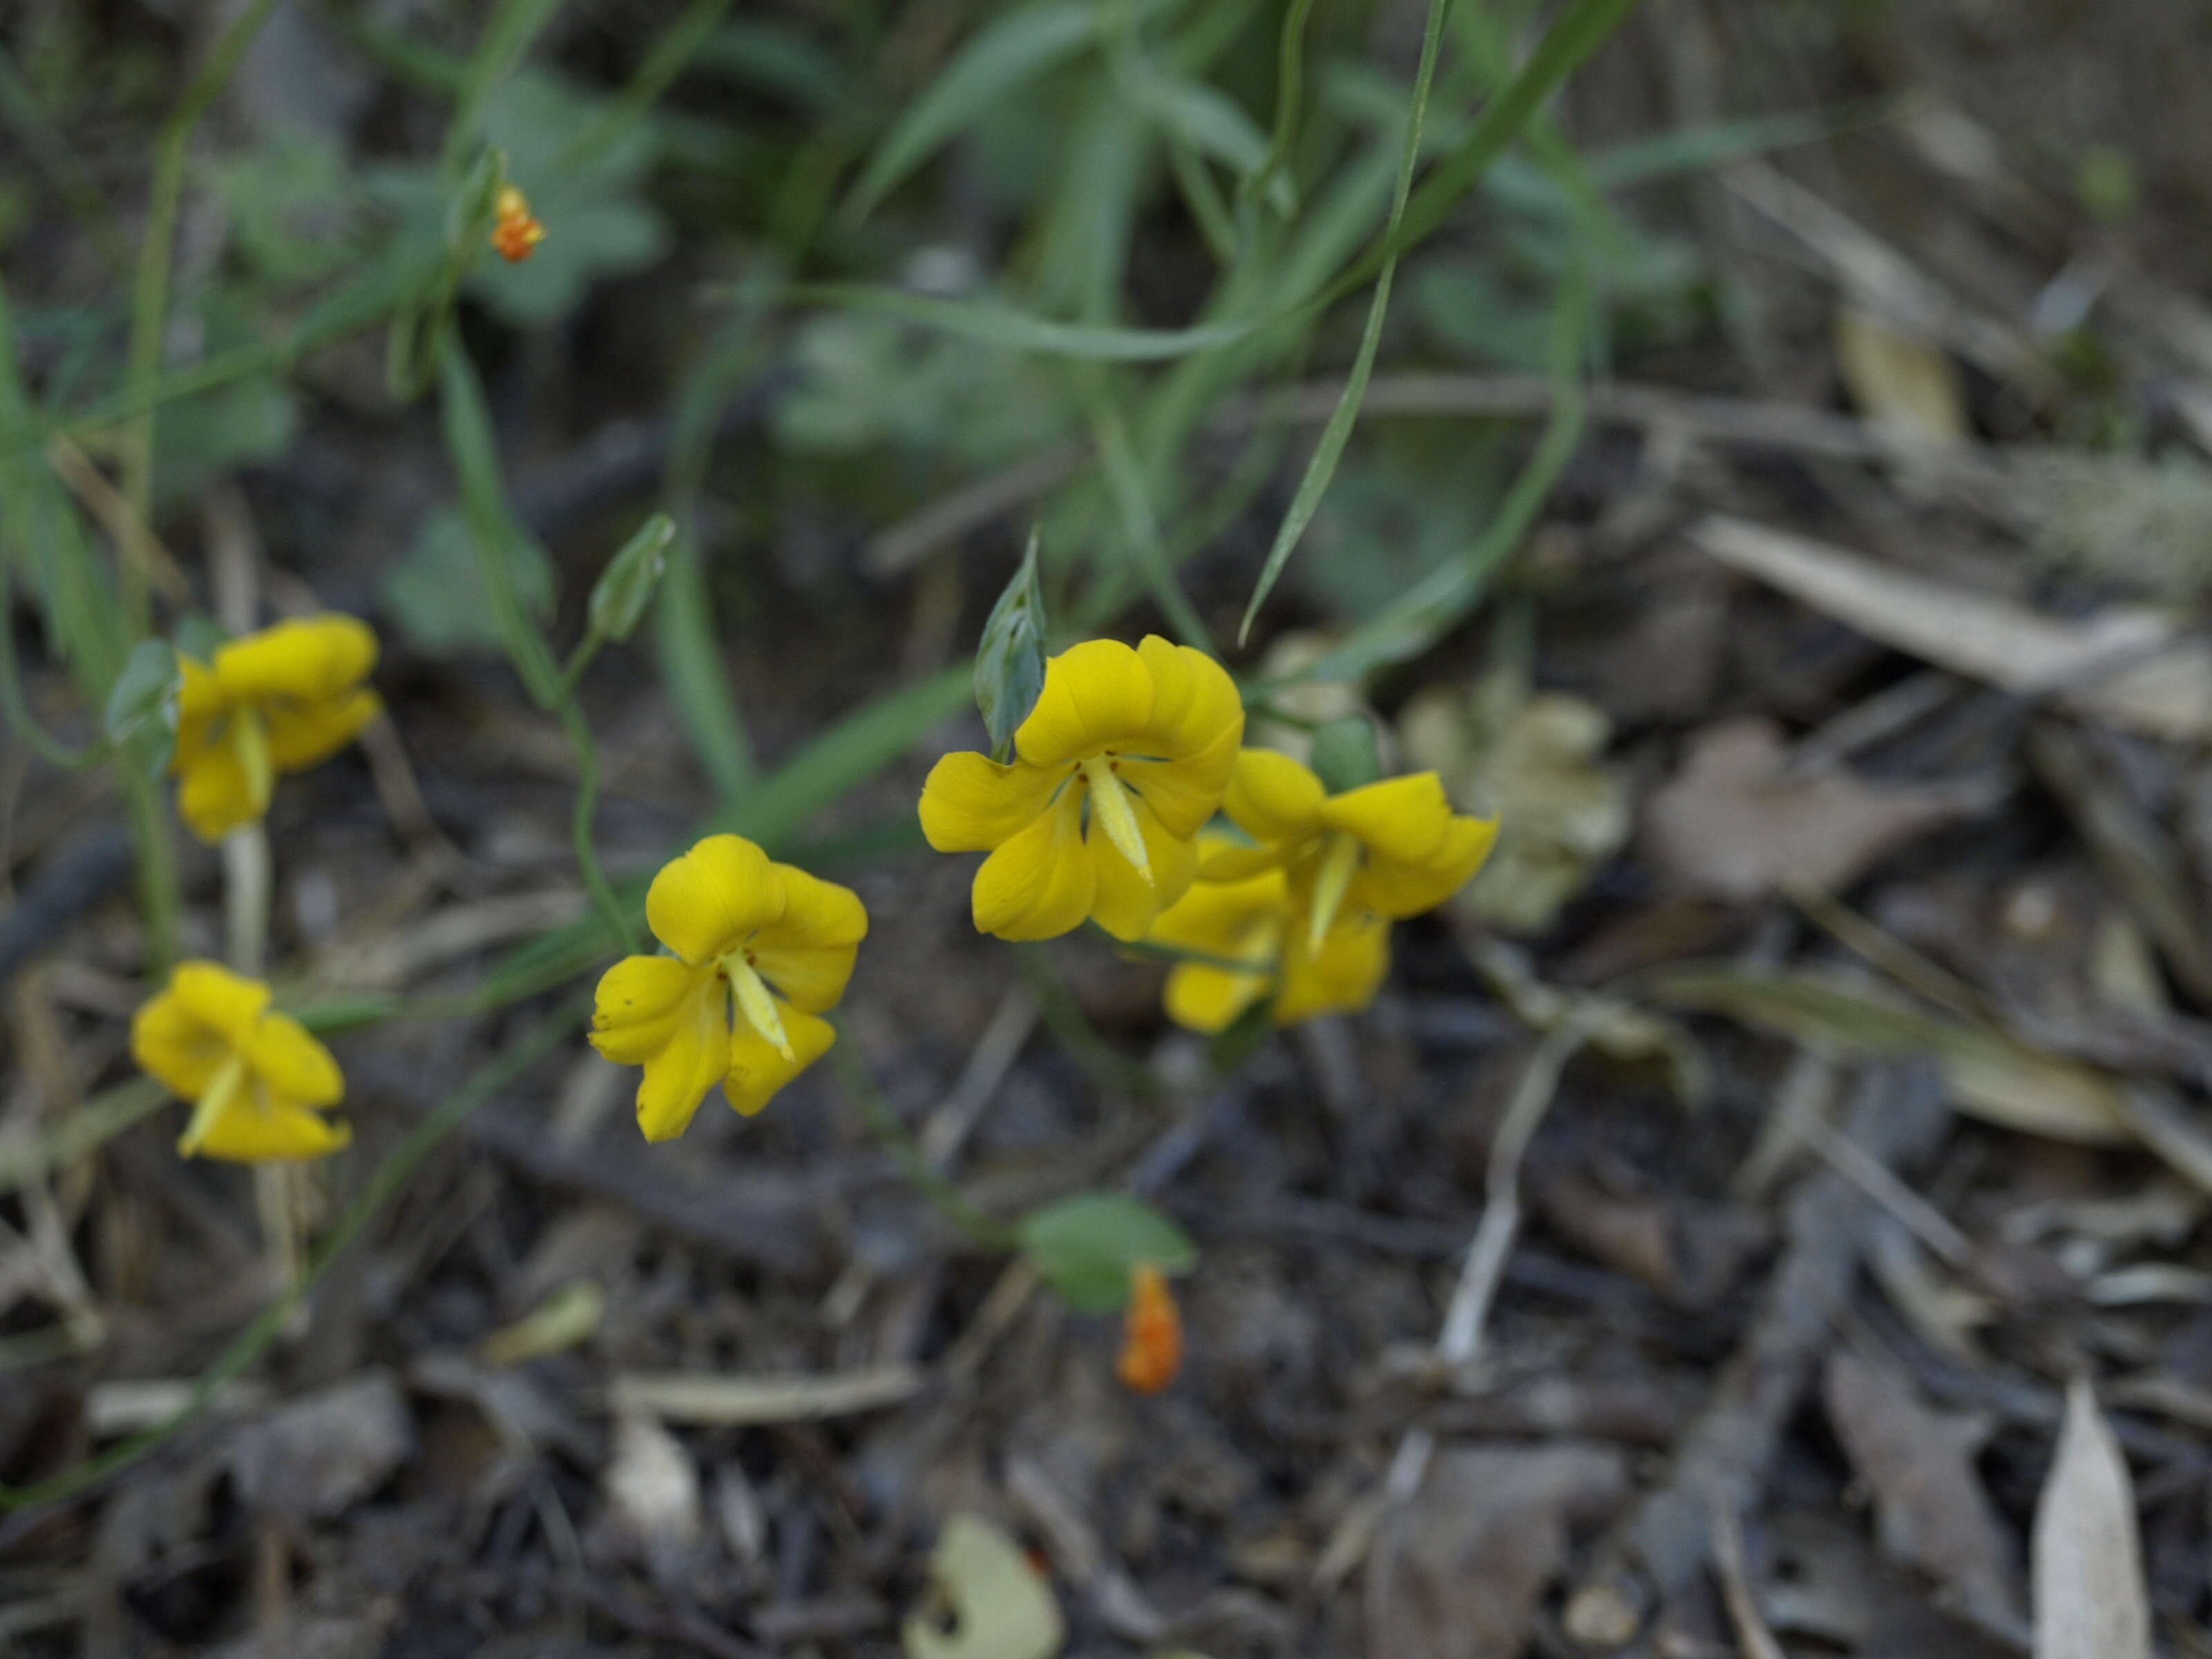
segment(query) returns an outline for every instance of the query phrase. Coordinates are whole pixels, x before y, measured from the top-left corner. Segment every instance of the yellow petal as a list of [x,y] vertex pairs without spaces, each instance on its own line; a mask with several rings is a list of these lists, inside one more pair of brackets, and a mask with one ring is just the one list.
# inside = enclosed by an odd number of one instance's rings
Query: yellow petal
[[978,871],[972,890],[972,914],[977,930],[1011,940],[1038,940],[1064,934],[1079,925],[1090,912],[1097,890],[1093,864],[1083,844],[1078,792],[1070,791],[1026,829],[995,850]]
[[1349,903],[1388,917],[1402,918],[1421,914],[1444,902],[1467,883],[1486,861],[1497,838],[1498,820],[1460,816],[1451,819],[1440,842],[1417,862],[1403,862],[1373,855],[1352,884]]
[[238,1162],[309,1159],[325,1156],[345,1146],[350,1141],[350,1127],[343,1122],[333,1122],[303,1107],[260,1096],[252,1089],[240,1090],[234,1104],[210,1121],[194,1150],[198,1155]]
[[1019,832],[1045,811],[1054,790],[1067,782],[1067,767],[1039,767],[1023,762],[1002,765],[979,753],[967,751],[947,754],[937,761],[926,781],[919,808],[922,829],[931,848],[940,852],[990,851]]
[[282,697],[313,702],[334,699],[359,684],[374,668],[378,649],[374,635],[366,623],[349,616],[327,614],[309,618],[289,620],[221,646],[214,656],[213,672],[226,694],[234,700],[259,702]]
[[178,659],[179,675],[176,749],[169,769],[173,774],[183,769],[179,758],[185,753],[205,746],[211,738],[211,728],[228,713],[232,702],[209,665],[180,652]]
[[1328,798],[1320,815],[1325,827],[1352,834],[1377,856],[1402,863],[1423,862],[1443,842],[1453,814],[1437,775],[1433,771],[1382,781]]
[[332,698],[313,701],[276,700],[264,706],[270,759],[279,771],[298,771],[318,763],[349,744],[380,713],[382,706],[374,691],[358,690]]
[[1267,994],[1272,978],[1263,972],[1237,973],[1202,963],[1185,963],[1176,965],[1169,974],[1164,991],[1164,1007],[1170,1019],[1185,1029],[1211,1036],[1226,1029],[1244,1012]]
[[[1147,937],[1174,948],[1243,960],[1266,961],[1274,951],[1271,935],[1285,926],[1289,904],[1285,878],[1279,868],[1268,867],[1250,877],[1228,881],[1201,880],[1192,884],[1179,900],[1162,911]],[[1210,836],[1196,849],[1202,857],[1212,852]]]
[[1360,915],[1344,919],[1327,937],[1318,952],[1308,954],[1296,928],[1287,943],[1284,979],[1273,1014],[1277,1024],[1285,1024],[1328,1013],[1355,1011],[1368,1006],[1378,990],[1389,969],[1389,923],[1380,917]]
[[336,1104],[344,1097],[343,1074],[329,1050],[302,1025],[289,1015],[270,1012],[254,1024],[243,1049],[252,1077],[276,1100],[289,1106],[322,1107]]
[[748,935],[781,917],[786,901],[784,884],[762,848],[747,839],[727,834],[707,837],[660,870],[647,891],[647,916],[652,933],[686,963],[697,966],[714,962],[742,945]]
[[723,1085],[726,1100],[740,1115],[750,1116],[758,1112],[771,1097],[833,1046],[835,1028],[816,1016],[787,1006],[778,1011],[793,1054],[787,1060],[748,1024],[732,1036]]
[[1152,714],[1154,696],[1152,677],[1136,651],[1118,641],[1086,641],[1048,660],[1044,682],[1036,704],[1015,734],[1016,750],[1023,759],[1039,767],[1078,761],[1145,731]]
[[1146,635],[1137,653],[1154,688],[1151,710],[1142,729],[1146,744],[1132,752],[1182,759],[1215,749],[1224,733],[1236,733],[1230,744],[1232,753],[1243,729],[1244,716],[1241,698],[1232,678],[1218,663],[1194,647],[1176,645],[1158,635]]
[[1317,776],[1297,760],[1274,751],[1249,748],[1239,751],[1223,803],[1223,810],[1237,826],[1261,843],[1296,842],[1318,832],[1328,794]]
[[182,962],[173,971],[167,991],[201,1024],[219,1033],[234,1047],[241,1047],[271,1000],[271,993],[265,983],[238,974],[216,962],[197,959]]
[[836,1006],[852,974],[859,945],[867,933],[867,916],[860,900],[850,889],[815,877],[793,866],[774,866],[783,883],[787,900],[782,915],[757,933],[745,951],[756,969],[783,1000],[808,1013],[818,1013]]
[[263,817],[270,799],[263,781],[250,775],[234,745],[216,740],[188,750],[180,740],[172,766],[181,775],[177,799],[179,815],[198,838],[212,845],[234,830]]
[[1198,852],[1191,842],[1170,836],[1144,799],[1131,798],[1131,812],[1148,854],[1150,879],[1139,875],[1103,830],[1095,809],[1086,832],[1085,846],[1096,873],[1096,890],[1090,915],[1106,931],[1125,942],[1142,939],[1161,911],[1182,898],[1191,884],[1198,866]]
[[[1170,1018],[1186,1028],[1210,1034],[1220,1030],[1272,988],[1273,960],[1287,924],[1286,886],[1280,869],[1267,868],[1254,877],[1233,882],[1199,882],[1158,918],[1148,937],[1163,945],[1255,963],[1254,972],[1242,973],[1206,963],[1181,963],[1169,973],[1164,1004]],[[1198,849],[1202,856],[1223,838],[1207,836]]]
[[[646,1060],[636,1101],[637,1121],[647,1140],[657,1142],[674,1138],[687,1127],[702,1099],[725,1072],[731,1039],[724,997],[703,994],[687,1000],[662,1049]],[[709,978],[710,988],[720,988]]]
[[1209,883],[1237,882],[1249,879],[1270,870],[1280,870],[1285,862],[1285,850],[1280,844],[1254,846],[1230,841],[1224,837],[1200,837],[1197,843],[1200,854],[1198,880]]
[[596,990],[590,1042],[607,1060],[621,1065],[641,1065],[669,1046],[679,1022],[690,1016],[691,1001],[718,991],[712,967],[693,968],[671,957],[633,956],[618,962],[602,975]]
[[1219,808],[1233,773],[1242,733],[1241,724],[1223,729],[1212,746],[1180,758],[1164,759],[1124,757],[1119,762],[1119,775],[1129,788],[1145,797],[1170,833],[1187,839],[1197,833]]
[[167,986],[137,1011],[132,1024],[131,1048],[134,1060],[144,1070],[179,1096],[191,1099],[203,1094],[225,1062],[235,1054],[269,1000],[267,988],[210,962],[187,962],[176,968]]

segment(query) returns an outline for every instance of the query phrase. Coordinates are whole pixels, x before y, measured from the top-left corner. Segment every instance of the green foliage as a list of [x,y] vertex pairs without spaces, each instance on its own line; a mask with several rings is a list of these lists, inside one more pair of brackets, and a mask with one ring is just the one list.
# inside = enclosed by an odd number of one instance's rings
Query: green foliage
[[590,592],[586,617],[592,634],[600,638],[618,642],[628,640],[641,621],[665,571],[667,550],[675,535],[675,523],[666,514],[656,514],[647,520],[609,562]]
[[988,466],[1012,460],[1073,425],[1064,387],[1030,360],[1006,354],[979,352],[955,339],[919,331],[884,315],[828,313],[808,320],[793,345],[800,382],[776,403],[772,419],[777,442],[793,453],[851,457],[886,447]]
[[336,137],[327,131],[303,129],[283,131],[253,149],[216,161],[211,172],[234,235],[236,251],[253,278],[275,286],[309,283],[336,276],[362,257],[365,203]]
[[1082,1312],[1111,1312],[1127,1302],[1132,1270],[1146,1263],[1171,1276],[1188,1273],[1196,1264],[1196,1247],[1180,1226],[1153,1206],[1122,1194],[1086,1191],[1032,1211],[1016,1227],[1023,1259],[1073,1307]]
[[1349,717],[1324,723],[1313,735],[1311,768],[1331,794],[1365,787],[1381,779],[1382,772],[1375,732],[1370,721],[1363,717]]
[[982,629],[975,655],[974,678],[975,700],[996,759],[1004,760],[1010,751],[1014,732],[1034,707],[1042,688],[1045,669],[1044,643],[1048,627],[1037,570],[1039,539],[1033,532],[1019,567],[1001,593]]
[[134,646],[111,689],[103,713],[103,727],[109,742],[119,750],[136,748],[149,770],[157,773],[167,767],[177,726],[180,672],[175,651],[166,641],[145,639]]
[[[381,598],[406,636],[419,649],[436,656],[498,653],[503,647],[501,628],[466,517],[459,509],[441,507],[426,517],[410,550],[388,571],[380,586]],[[542,617],[550,612],[555,599],[555,575],[550,558],[533,537],[501,533],[495,542],[497,556],[506,562],[510,584],[530,615]]]

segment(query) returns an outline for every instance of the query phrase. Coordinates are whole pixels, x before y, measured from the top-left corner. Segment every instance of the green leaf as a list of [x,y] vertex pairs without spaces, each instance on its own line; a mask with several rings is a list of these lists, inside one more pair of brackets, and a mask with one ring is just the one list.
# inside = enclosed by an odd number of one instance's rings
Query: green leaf
[[[466,520],[456,508],[436,508],[423,523],[410,551],[385,574],[380,595],[409,639],[428,655],[449,657],[500,652],[505,644]],[[520,535],[499,542],[513,586],[531,615],[543,615],[553,604],[556,583],[551,561],[535,539]]]
[[[1356,357],[1340,397],[1322,434],[1262,568],[1238,631],[1240,644],[1248,635],[1259,611],[1319,507],[1348,441],[1374,365],[1395,274],[1397,255],[1395,251],[1382,263]],[[1386,239],[1395,233],[1406,211],[1421,146],[1422,130],[1451,0],[1431,0],[1403,145],[1392,197]]]
[[1355,716],[1328,721],[1313,735],[1312,769],[1332,795],[1358,788],[1380,780],[1381,769],[1374,729],[1365,718]]
[[923,94],[915,100],[870,159],[845,204],[848,221],[858,222],[950,138],[992,111],[1022,84],[1080,52],[1097,39],[1099,11],[1082,0],[1062,0],[1014,10],[979,32]]
[[1009,751],[1014,732],[1033,708],[1042,688],[1045,668],[1044,640],[1048,626],[1036,568],[1040,539],[1033,530],[1019,568],[1002,592],[982,630],[975,659],[975,696],[996,758],[1003,760]]
[[180,671],[175,650],[165,641],[145,639],[133,647],[110,691],[104,711],[104,728],[111,743],[119,749],[146,737],[159,738],[148,769],[157,772],[166,766],[176,727]]
[[1173,1221],[1152,1206],[1124,1194],[1099,1191],[1078,1194],[1030,1212],[1017,1226],[1020,1249],[1026,1261],[1073,1308],[1084,1312],[1111,1312],[1127,1304],[1132,1270],[1146,1263],[1170,1275],[1188,1273],[1196,1263],[1196,1248],[1187,1234]]
[[1188,356],[1245,338],[1272,319],[1228,322],[1169,330],[1060,323],[998,302],[952,300],[866,284],[830,283],[799,286],[791,292],[793,299],[882,313],[989,345],[1074,358],[1121,362],[1155,362]]
[[609,641],[625,641],[641,621],[665,569],[667,550],[675,535],[676,525],[666,513],[655,513],[638,529],[609,563],[590,592],[587,611],[590,630]]
[[203,613],[194,612],[180,617],[173,631],[173,642],[179,653],[204,663],[211,661],[214,654],[231,636],[211,618]]

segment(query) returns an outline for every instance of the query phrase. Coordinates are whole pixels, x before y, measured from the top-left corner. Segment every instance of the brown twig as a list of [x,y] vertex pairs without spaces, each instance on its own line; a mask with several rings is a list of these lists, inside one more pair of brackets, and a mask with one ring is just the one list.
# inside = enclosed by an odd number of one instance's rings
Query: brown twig
[[[1586,1647],[1611,1652],[1632,1642],[1660,1604],[1676,1596],[1711,1559],[1710,1518],[1717,1507],[1738,1513],[1755,1501],[1786,1423],[1802,1397],[1832,1323],[1850,1299],[1876,1206],[1844,1176],[1825,1169],[1804,1180],[1788,1208],[1786,1251],[1747,1336],[1722,1373],[1707,1406],[1683,1439],[1668,1475],[1607,1538],[1566,1607],[1568,1632]],[[1929,1066],[1871,1066],[1863,1073],[1845,1133],[1870,1158],[1883,1165],[1913,1163],[1932,1150],[1948,1121],[1940,1076]]]

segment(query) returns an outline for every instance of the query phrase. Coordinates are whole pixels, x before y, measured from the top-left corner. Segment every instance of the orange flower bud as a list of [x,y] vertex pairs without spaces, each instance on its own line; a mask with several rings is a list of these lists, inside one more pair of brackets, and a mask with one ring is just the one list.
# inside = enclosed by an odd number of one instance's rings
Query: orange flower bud
[[520,189],[511,185],[501,187],[495,203],[496,222],[491,238],[494,247],[504,259],[514,264],[527,258],[547,234],[543,223],[532,215],[526,198]]
[[1163,1392],[1176,1376],[1182,1359],[1182,1335],[1179,1310],[1164,1278],[1156,1267],[1144,1262],[1132,1269],[1132,1295],[1125,1313],[1125,1341],[1115,1368],[1119,1380],[1133,1392],[1149,1395]]

